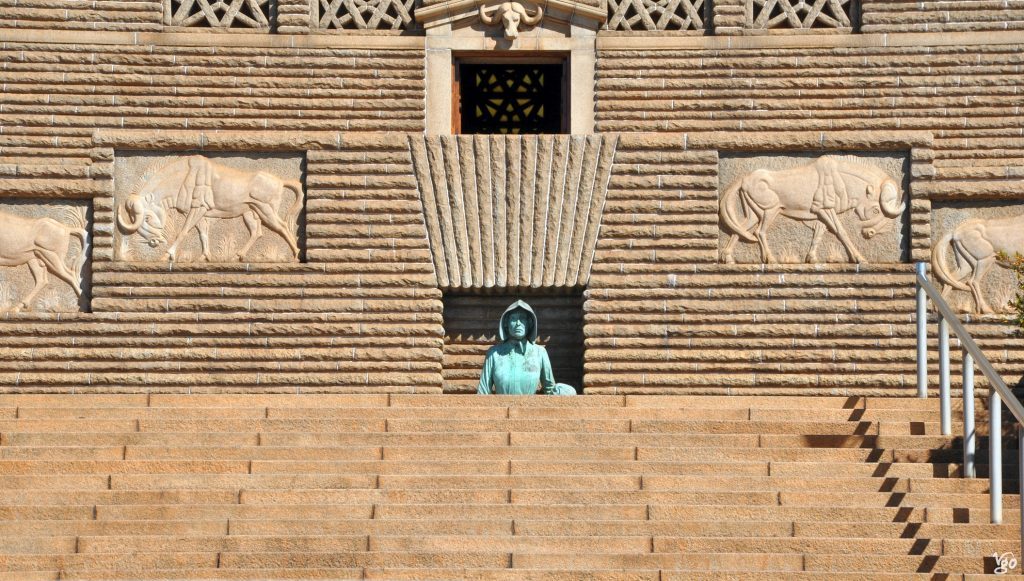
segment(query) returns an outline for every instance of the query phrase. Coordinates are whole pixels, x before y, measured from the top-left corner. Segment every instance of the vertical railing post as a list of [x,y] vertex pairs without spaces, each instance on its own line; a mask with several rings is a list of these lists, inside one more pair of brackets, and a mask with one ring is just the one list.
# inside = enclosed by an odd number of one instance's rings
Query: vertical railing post
[[1001,442],[1001,399],[994,386],[990,391],[989,426],[989,432],[990,510],[991,524],[1002,524],[1002,465]]
[[[1024,441],[1024,424],[1018,427],[1018,473],[1020,498],[1024,500],[1024,445],[1020,444]],[[1024,555],[1024,525],[1021,528],[1021,554]],[[1020,511],[1021,523],[1024,523],[1024,502],[1020,502]]]
[[[926,291],[920,283],[915,281],[916,289],[916,316],[917,338],[917,378],[918,398],[927,398],[927,300]],[[915,266],[915,272],[922,277],[926,276],[926,270],[927,266],[925,262],[917,262]]]
[[951,434],[950,373],[949,332],[949,325],[945,318],[939,314],[938,321],[939,373],[940,377],[939,381],[940,413],[941,434],[947,436]]
[[976,478],[976,469],[975,465],[977,444],[976,443],[974,384],[974,365],[973,356],[965,349],[963,353],[963,398],[964,452],[963,476],[967,478]]

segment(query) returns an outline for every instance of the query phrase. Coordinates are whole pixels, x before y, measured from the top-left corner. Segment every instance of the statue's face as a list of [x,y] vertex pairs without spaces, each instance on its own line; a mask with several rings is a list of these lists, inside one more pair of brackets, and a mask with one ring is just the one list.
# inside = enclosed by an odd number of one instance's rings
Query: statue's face
[[512,338],[518,340],[524,339],[527,335],[529,329],[530,319],[527,313],[520,311],[514,311],[506,318],[506,330],[508,335]]

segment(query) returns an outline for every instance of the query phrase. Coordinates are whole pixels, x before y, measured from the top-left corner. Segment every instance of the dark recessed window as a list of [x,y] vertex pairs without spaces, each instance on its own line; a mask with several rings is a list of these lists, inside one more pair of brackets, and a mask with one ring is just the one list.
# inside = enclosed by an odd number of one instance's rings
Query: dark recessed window
[[488,64],[456,63],[456,79],[459,108],[456,132],[467,134],[549,134],[566,132],[568,126],[565,111],[564,94],[565,64],[510,64],[506,63]]

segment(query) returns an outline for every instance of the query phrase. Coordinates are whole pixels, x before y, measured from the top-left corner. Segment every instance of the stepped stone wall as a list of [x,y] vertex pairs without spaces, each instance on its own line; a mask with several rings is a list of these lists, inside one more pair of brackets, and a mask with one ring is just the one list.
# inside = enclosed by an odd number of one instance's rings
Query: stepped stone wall
[[[415,29],[399,34],[311,27],[308,3],[278,1],[275,26],[257,31],[165,27],[162,2],[49,2],[0,0],[0,204],[86,208],[90,238],[85,290],[76,307],[70,287],[51,274],[42,293],[63,292],[59,309],[46,300],[0,317],[0,391],[150,391],[415,392],[466,391],[473,383],[473,358],[487,345],[494,320],[452,331],[444,317],[452,290],[473,298],[458,308],[488,314],[518,289],[556,297],[583,296],[580,308],[553,321],[578,343],[564,347],[566,382],[580,366],[587,393],[737,392],[906,393],[914,386],[912,261],[931,260],[933,245],[965,219],[1012,215],[1024,194],[1024,46],[1018,34],[1024,20],[1017,2],[861,2],[860,33],[749,29],[743,2],[715,1],[711,34],[601,30],[596,36],[595,136],[554,139],[566,157],[534,162],[529,139],[495,138],[512,157],[478,156],[477,140],[425,137],[427,39]],[[821,229],[825,250],[817,264],[762,263],[753,241],[738,242],[748,264],[727,264],[722,251],[728,237],[720,213],[723,193],[737,175],[751,175],[761,163],[730,169],[730,160],[813,160],[830,156],[874,156],[888,160],[904,209],[894,239],[868,241],[849,224],[851,244],[869,256],[866,265],[847,262],[836,234]],[[118,172],[134,156],[257,160],[243,169],[301,183],[303,205],[293,225],[300,252],[289,257],[285,238],[268,230],[259,244],[283,244],[273,259],[235,261],[224,251],[198,261],[200,232],[187,234],[188,251],[173,263],[161,259],[166,245],[139,262],[119,255],[132,178]],[[999,369],[1014,382],[1024,373],[1024,352],[1002,314],[987,315],[963,284],[949,290]],[[513,200],[559,201],[560,211],[530,225],[550,246],[544,260],[558,269],[517,273],[508,256],[524,257],[523,214]],[[995,267],[984,279],[992,308],[1001,308],[1009,286],[1005,271]],[[21,281],[8,295],[29,291],[28,261],[0,269]],[[213,204],[200,195],[166,211],[180,223],[191,209]],[[784,216],[772,227],[802,232],[801,252],[810,230]],[[463,212],[427,194],[460,192]],[[522,168],[537,167],[549,197],[542,196]],[[236,250],[247,232],[238,214],[231,218]],[[486,223],[505,231],[490,248],[484,249]],[[466,201],[491,202],[491,214],[466,212]],[[496,171],[506,177],[484,188],[476,180]],[[495,274],[505,251],[505,283]],[[556,226],[574,235],[548,236]]]

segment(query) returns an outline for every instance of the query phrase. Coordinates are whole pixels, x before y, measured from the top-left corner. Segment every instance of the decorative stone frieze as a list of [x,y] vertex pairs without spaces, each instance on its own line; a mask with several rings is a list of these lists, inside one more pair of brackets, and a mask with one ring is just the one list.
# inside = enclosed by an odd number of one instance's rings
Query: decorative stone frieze
[[589,279],[617,137],[601,135],[581,136],[553,135],[531,136],[475,136],[410,137],[417,183],[423,205],[430,248],[440,288],[459,289],[586,286]]
[[710,0],[608,0],[608,21],[605,28],[609,30],[632,31],[695,31],[703,33],[706,26],[705,8]]
[[[831,262],[899,262],[905,260],[908,240],[906,233],[906,157],[882,157],[871,155],[827,156],[734,156],[721,158],[720,183],[727,186],[720,193],[720,215],[723,232],[721,258],[724,263]],[[864,242],[856,242],[850,232],[859,233]],[[747,244],[737,247],[741,240]]]
[[746,28],[754,29],[852,29],[852,11],[854,7],[854,0],[746,0]]
[[89,207],[86,201],[50,201],[5,199],[0,206],[0,312],[34,311],[39,312],[75,312],[87,310],[88,287],[89,231]]
[[339,30],[343,29],[364,30],[403,30],[416,27],[412,15],[416,0],[312,0],[313,27],[319,30]]
[[115,165],[115,260],[134,262],[172,261],[255,262],[297,262],[299,258],[300,219],[304,201],[301,173],[301,158],[297,156],[225,156],[129,154],[116,156]]
[[942,285],[943,294],[953,307],[963,312],[976,313],[1004,312],[1010,310],[1008,302],[1014,295],[1016,287],[1014,274],[996,257],[1001,251],[1011,257],[1016,253],[1024,254],[1024,213],[1019,202],[1005,202],[981,204],[952,203],[933,203],[932,228],[935,239],[933,246],[931,263],[934,280]]
[[165,24],[178,27],[238,28],[247,29],[270,29],[270,24],[272,0],[165,0]]

